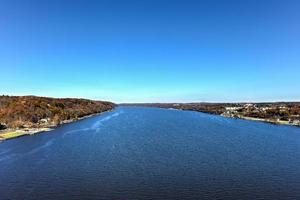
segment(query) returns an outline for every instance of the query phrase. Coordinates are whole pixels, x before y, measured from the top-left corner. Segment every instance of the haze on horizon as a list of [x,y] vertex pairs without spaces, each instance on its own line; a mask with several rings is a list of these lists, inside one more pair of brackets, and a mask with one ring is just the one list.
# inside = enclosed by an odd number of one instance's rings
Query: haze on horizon
[[294,0],[281,1],[273,0],[254,1],[250,0],[220,0],[188,1],[148,0],[141,1],[133,0],[122,1],[118,0],[86,1],[80,0],[27,0],[1,0],[0,5],[0,94],[15,95],[28,95],[62,97],[76,97],[107,100],[119,103],[124,102],[197,102],[282,101],[300,101],[300,83],[299,79],[300,69],[300,1]]

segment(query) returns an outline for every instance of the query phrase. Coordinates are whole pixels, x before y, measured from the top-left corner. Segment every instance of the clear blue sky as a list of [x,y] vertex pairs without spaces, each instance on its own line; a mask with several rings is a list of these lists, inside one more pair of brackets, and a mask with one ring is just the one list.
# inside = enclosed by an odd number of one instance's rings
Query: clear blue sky
[[79,97],[109,100],[117,102],[186,102],[207,101],[218,102],[241,101],[257,101],[300,100],[300,1],[278,0],[269,1],[265,0],[201,0],[195,1],[183,0],[179,1],[173,0],[64,0],[0,0],[0,94],[19,95],[35,95],[59,97]]

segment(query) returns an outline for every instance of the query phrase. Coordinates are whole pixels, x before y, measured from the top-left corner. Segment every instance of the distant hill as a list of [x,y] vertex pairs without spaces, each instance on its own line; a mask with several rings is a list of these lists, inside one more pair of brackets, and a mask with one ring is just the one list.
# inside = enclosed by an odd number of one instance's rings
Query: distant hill
[[66,98],[50,98],[46,97],[26,96],[0,96],[0,129],[9,128],[19,128],[48,127],[55,126],[61,123],[66,120],[75,120],[82,117],[93,114],[99,113],[113,109],[116,106],[113,103],[104,101],[96,101],[84,99]]

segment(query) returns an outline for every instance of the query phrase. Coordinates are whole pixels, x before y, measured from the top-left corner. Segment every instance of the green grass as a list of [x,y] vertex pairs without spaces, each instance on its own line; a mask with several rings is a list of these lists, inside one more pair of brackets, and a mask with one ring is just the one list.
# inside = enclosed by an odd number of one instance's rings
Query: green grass
[[22,136],[25,135],[26,135],[28,134],[24,132],[12,131],[13,132],[8,132],[1,134],[0,133],[0,138],[7,139],[9,139]]

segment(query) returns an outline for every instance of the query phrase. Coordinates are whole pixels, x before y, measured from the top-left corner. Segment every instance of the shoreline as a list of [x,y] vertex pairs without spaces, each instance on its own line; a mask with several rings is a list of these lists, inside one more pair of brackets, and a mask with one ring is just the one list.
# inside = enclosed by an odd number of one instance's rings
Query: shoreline
[[287,121],[280,120],[276,121],[274,120],[261,118],[247,117],[246,116],[232,117],[228,116],[220,115],[221,116],[229,118],[240,119],[244,120],[253,121],[261,122],[275,125],[285,125],[289,126],[298,127],[300,128],[300,126],[295,124],[290,123]]
[[45,127],[43,128],[35,128],[17,129],[13,129],[6,131],[2,131],[4,132],[0,134],[0,142],[3,141],[12,139],[29,135],[32,135],[44,132],[47,132],[55,129],[47,127]]
[[116,108],[99,113],[96,113],[88,115],[75,119],[64,120],[57,125],[47,126],[48,127],[30,128],[16,129],[12,129],[1,131],[0,132],[0,142],[12,139],[18,138],[20,137],[33,135],[51,131],[58,127],[62,125],[71,123],[75,122],[88,118],[106,113],[106,112],[110,112],[114,110]]
[[278,120],[277,121],[269,119],[259,118],[250,117],[242,116],[235,117],[233,116],[229,116],[221,114],[216,114],[207,112],[203,112],[199,111],[185,109],[171,108],[161,108],[164,109],[176,110],[187,111],[200,112],[202,113],[216,115],[228,118],[239,119],[251,121],[254,121],[266,123],[276,125],[285,125],[289,126],[296,127],[300,128],[300,126],[295,124],[289,123],[288,121]]

